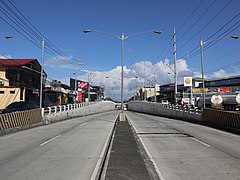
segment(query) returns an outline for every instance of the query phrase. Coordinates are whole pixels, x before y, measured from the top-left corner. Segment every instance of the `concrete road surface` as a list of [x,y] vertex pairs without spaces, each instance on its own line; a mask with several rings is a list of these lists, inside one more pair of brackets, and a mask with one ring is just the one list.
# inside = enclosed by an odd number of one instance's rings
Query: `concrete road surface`
[[0,136],[0,179],[3,180],[74,180],[87,180],[92,178],[96,173],[102,157],[104,149],[106,145],[118,114],[117,110],[111,112],[105,113],[73,119],[31,129],[10,134],[4,136]]
[[149,156],[152,160],[159,175],[162,180],[236,180],[240,180],[240,136],[208,127],[177,120],[161,117],[127,111],[127,115],[130,122],[134,127]]

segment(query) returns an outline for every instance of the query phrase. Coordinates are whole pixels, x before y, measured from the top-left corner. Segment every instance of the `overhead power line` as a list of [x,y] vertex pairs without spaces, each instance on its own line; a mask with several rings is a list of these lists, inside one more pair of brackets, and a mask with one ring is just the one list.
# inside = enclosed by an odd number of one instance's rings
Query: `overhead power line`
[[13,3],[9,0],[6,2],[4,0],[0,0],[0,6],[1,4],[0,12],[5,16],[0,16],[3,21],[5,22],[25,38],[28,39],[32,39],[31,43],[32,43],[39,48],[41,48],[41,45],[36,42],[41,42],[44,37],[45,41],[45,50],[49,55],[57,57],[61,57],[58,60],[74,64],[76,62],[67,62],[70,60],[65,57],[70,57],[62,51],[56,46],[34,26],[32,22],[24,15],[25,14],[18,9],[14,3]]
[[178,48],[178,50],[182,48],[192,40],[204,29],[219,15],[232,1],[233,0],[228,1],[224,6],[224,7],[219,10],[206,24],[200,29],[189,39]]

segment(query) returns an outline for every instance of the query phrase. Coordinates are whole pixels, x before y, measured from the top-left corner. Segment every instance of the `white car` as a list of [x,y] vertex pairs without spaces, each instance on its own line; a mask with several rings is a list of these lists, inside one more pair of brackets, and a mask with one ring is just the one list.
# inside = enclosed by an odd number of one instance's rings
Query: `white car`
[[161,104],[166,105],[170,104],[169,103],[168,100],[161,100]]

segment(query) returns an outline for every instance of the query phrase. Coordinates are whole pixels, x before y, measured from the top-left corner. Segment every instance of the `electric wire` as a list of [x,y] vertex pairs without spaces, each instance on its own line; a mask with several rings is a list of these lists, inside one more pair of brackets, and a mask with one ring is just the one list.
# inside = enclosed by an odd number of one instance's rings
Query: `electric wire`
[[206,24],[199,30],[189,39],[179,47],[178,46],[178,50],[182,48],[192,40],[204,29],[219,15],[232,1],[232,0],[228,1],[224,6],[224,7],[219,10]]
[[[240,14],[240,12],[238,13],[226,23],[219,29],[213,34],[208,38],[205,40],[207,41],[211,40],[215,35],[221,31],[226,27],[237,18]],[[200,53],[199,46],[196,46],[196,47],[191,50],[190,49],[189,56],[193,57],[199,54]],[[184,55],[180,57],[180,59],[185,58],[187,54],[184,54]],[[238,20],[237,24],[239,22]],[[208,46],[207,44],[206,46]],[[235,24],[236,26],[236,23]]]
[[211,4],[199,17],[192,25],[192,27],[191,25],[189,29],[188,27],[188,30],[181,36],[180,37],[178,40],[179,41],[185,36],[186,36],[191,29],[201,20],[204,16],[211,8],[215,3],[217,0],[214,0]]
[[[46,43],[45,44],[45,52],[49,54],[56,57],[61,57],[59,58],[62,62],[64,60],[66,63],[68,60],[66,54],[60,50],[52,43],[40,32],[37,29],[23,14],[10,0],[7,1],[13,6],[14,10],[2,0],[0,1],[5,8],[1,8],[1,12],[14,24],[17,26],[17,27],[15,27],[5,19],[2,17],[0,18],[4,21],[19,33],[25,38],[28,39],[30,38],[32,40],[31,43],[32,43],[39,48],[41,48],[40,44],[39,44],[33,41],[42,42],[38,40],[42,37],[43,37]],[[16,10],[20,15],[20,16],[15,12]],[[23,19],[21,18],[22,16],[23,18]],[[8,10],[9,12],[6,11]]]

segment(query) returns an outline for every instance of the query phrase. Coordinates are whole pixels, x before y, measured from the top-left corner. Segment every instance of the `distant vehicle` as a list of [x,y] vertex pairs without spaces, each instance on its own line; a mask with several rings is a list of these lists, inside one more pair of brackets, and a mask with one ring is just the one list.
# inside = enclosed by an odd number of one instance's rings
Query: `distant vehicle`
[[[220,94],[218,95],[222,98],[222,102],[218,104],[213,104],[211,101],[212,96],[206,96],[205,99],[205,106],[209,108],[222,109],[226,110],[233,111],[239,110],[240,106],[239,98],[240,96],[239,94],[234,93],[232,94]],[[202,97],[197,101],[196,105],[200,108],[204,107],[203,106],[203,99]]]
[[161,104],[166,105],[170,104],[169,103],[168,100],[161,100]]
[[32,101],[24,101],[26,102],[21,101],[19,102],[14,102],[9,105],[4,109],[3,108],[2,113],[9,113],[19,111],[29,110],[37,108],[39,108],[39,106],[36,102]]

